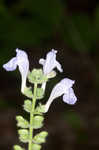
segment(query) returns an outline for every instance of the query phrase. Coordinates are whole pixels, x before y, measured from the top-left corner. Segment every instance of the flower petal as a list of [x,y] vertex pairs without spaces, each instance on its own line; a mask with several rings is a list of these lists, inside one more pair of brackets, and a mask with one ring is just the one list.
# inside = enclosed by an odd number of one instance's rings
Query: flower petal
[[[56,99],[56,98],[61,96],[65,93],[66,95],[66,92],[68,96],[68,93],[69,89],[73,89],[70,87],[72,87],[75,81],[72,80],[67,78],[65,78],[62,80],[57,84],[56,85],[52,90],[52,91],[48,100],[45,106],[45,112],[47,112],[50,106],[54,99]],[[72,95],[70,95],[71,97],[69,98],[73,98],[72,97],[73,94],[72,90],[71,93]],[[73,100],[76,101],[76,99]],[[68,103],[67,100],[66,102]]]
[[18,67],[19,65],[19,70],[21,74],[22,79],[21,90],[23,93],[24,91],[25,86],[26,88],[26,80],[29,70],[29,62],[28,57],[26,53],[27,52],[21,51],[23,50],[16,49],[17,55],[16,54],[17,61]]
[[72,105],[76,103],[77,99],[77,98],[74,93],[74,90],[71,88],[69,89],[68,90],[63,96],[63,101],[68,104]]
[[54,99],[58,97],[67,92],[69,88],[71,88],[74,83],[74,81],[70,79],[66,78],[65,78],[62,80],[57,84],[56,85],[53,89],[50,96],[51,99]]
[[6,71],[14,71],[16,69],[17,65],[17,61],[16,57],[14,57],[9,61],[7,62],[9,63],[4,64],[3,67]]
[[24,89],[26,86],[26,79],[28,74],[29,68],[29,64],[28,57],[26,53],[25,51],[24,53],[24,51],[17,48],[16,51],[17,55],[16,53],[16,57],[12,58],[8,63],[3,65],[3,68],[7,70],[8,71],[14,71],[16,69],[17,65],[18,65],[20,73],[21,73],[22,82],[21,87],[21,92],[24,93]]
[[63,70],[60,63],[57,61],[56,60],[56,65],[57,69],[61,72],[63,72]]
[[39,64],[44,65],[45,61],[42,57],[39,61]]
[[17,48],[16,51],[17,55],[16,56],[19,61],[21,61],[28,58],[27,53],[24,51]]
[[71,88],[75,82],[75,81],[68,78],[63,78],[65,79],[62,79],[60,83],[63,87],[64,89],[64,94],[66,90],[67,92],[67,89]]
[[49,73],[54,69],[56,60],[56,51],[53,50],[49,52],[46,57],[46,62],[44,64],[43,68],[44,74],[48,74]]
[[43,71],[45,75],[46,73],[46,75],[53,71],[53,70],[56,66],[57,68],[61,73],[63,71],[61,66],[59,62],[56,60],[56,55],[57,51],[53,49],[51,51],[47,53],[45,61],[42,57],[39,61],[39,63],[43,65]]

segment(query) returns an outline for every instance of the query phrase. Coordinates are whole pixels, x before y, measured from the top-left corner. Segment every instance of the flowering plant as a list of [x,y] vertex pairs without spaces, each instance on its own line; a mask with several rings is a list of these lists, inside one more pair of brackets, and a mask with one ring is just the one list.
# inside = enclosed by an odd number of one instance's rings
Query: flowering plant
[[[14,57],[9,61],[5,64],[3,66],[4,69],[8,71],[14,71],[17,67],[18,66],[21,76],[22,80],[21,87],[21,93],[28,97],[28,99],[24,101],[24,103],[23,107],[26,112],[29,113],[30,119],[29,121],[22,116],[21,115],[17,116],[16,115],[17,125],[20,129],[18,129],[19,139],[20,141],[24,143],[28,143],[28,150],[40,150],[41,148],[41,144],[45,142],[47,137],[48,133],[47,131],[42,131],[39,133],[35,135],[34,134],[34,129],[38,129],[42,127],[43,125],[44,118],[43,114],[48,112],[50,106],[54,99],[58,98],[58,97],[63,95],[63,101],[68,104],[72,105],[76,103],[77,99],[75,95],[72,87],[75,82],[76,81],[66,78],[62,79],[61,81],[54,86],[48,100],[45,105],[40,103],[37,104],[36,102],[44,97],[46,86],[47,81],[51,78],[55,77],[56,75],[56,71],[55,73],[54,68],[56,68],[61,72],[63,72],[63,70],[60,63],[56,60],[56,55],[57,51],[53,49],[49,52],[47,53],[46,58],[46,59],[41,58],[39,61],[40,64],[43,65],[43,69],[33,69],[30,73],[29,68],[29,62],[28,57],[26,52],[17,48],[16,51],[16,57]],[[14,145],[14,150],[24,150],[24,148],[18,145]],[[32,87],[27,87],[26,82],[28,78],[28,81],[34,85],[33,89],[32,91]]]

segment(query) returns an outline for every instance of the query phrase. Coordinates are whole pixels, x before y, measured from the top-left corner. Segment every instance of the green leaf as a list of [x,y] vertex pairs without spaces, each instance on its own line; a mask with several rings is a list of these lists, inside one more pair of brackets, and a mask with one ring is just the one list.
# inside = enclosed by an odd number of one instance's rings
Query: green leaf
[[36,114],[40,114],[45,113],[45,105],[43,105],[40,103],[39,102],[39,106],[37,106],[34,113]]
[[30,86],[30,88],[25,87],[27,88],[24,89],[24,93],[23,94],[28,97],[31,98],[33,98],[33,94]]
[[41,84],[47,81],[48,79],[47,78],[43,73],[42,69],[33,69],[32,72],[30,72],[28,76],[29,82],[34,84],[35,83]]
[[33,119],[33,127],[34,129],[38,129],[42,127],[43,126],[43,122],[44,118],[43,116],[35,116]]
[[[0,20],[1,18],[0,25],[0,34],[2,50],[2,54],[0,58],[4,59],[5,55],[10,48],[15,48],[18,44],[20,48],[21,47],[33,44],[37,46],[38,44],[42,44],[45,40],[47,38],[49,39],[50,36],[54,34],[52,33],[57,33],[57,31],[59,28],[63,19],[63,13],[64,7],[62,1],[58,0],[48,0],[38,1],[28,0],[30,1],[24,0],[18,0],[14,3],[11,2],[11,7],[8,5],[5,6],[5,2],[4,0],[0,0]],[[6,44],[6,53],[4,52],[5,46]],[[25,13],[26,15],[23,14]],[[39,7],[38,5],[39,3]],[[0,62],[1,64],[1,60]]]
[[32,150],[40,150],[41,149],[41,145],[37,144],[33,144],[32,146]]
[[37,99],[42,99],[44,95],[44,92],[42,88],[37,88],[37,92],[36,95]]
[[40,143],[45,143],[47,135],[48,135],[48,132],[44,131],[41,132],[35,136],[34,136],[33,140],[35,143],[42,144]]
[[24,105],[23,106],[25,111],[30,113],[31,109],[31,104],[33,103],[29,100],[25,100],[24,103]]
[[29,137],[28,130],[24,129],[20,129],[19,131],[18,129],[19,138],[21,142],[26,143],[29,141]]
[[21,116],[16,116],[17,124],[18,127],[24,128],[28,128],[29,126],[29,122]]
[[25,150],[25,149],[18,145],[14,145],[13,148],[15,150]]

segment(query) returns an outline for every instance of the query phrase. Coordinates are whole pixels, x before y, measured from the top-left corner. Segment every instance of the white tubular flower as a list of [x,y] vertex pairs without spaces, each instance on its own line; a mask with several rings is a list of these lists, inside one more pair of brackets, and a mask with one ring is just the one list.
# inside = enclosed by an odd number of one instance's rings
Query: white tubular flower
[[62,80],[57,84],[56,85],[53,89],[47,102],[45,105],[45,112],[47,112],[50,106],[53,101],[53,100],[62,95],[63,95],[63,101],[68,104],[72,105],[76,103],[77,99],[77,97],[76,97],[72,88],[72,87],[75,82],[76,81],[71,80],[67,78],[65,78]]
[[39,61],[40,62],[38,63],[43,65],[43,71],[45,75],[46,75],[53,71],[54,68],[57,68],[60,72],[64,72],[63,71],[61,67],[61,65],[56,59],[56,55],[57,51],[53,49],[51,51],[47,53],[46,58],[46,59],[41,58]]
[[[56,68],[61,72],[63,72],[63,70],[60,63],[56,60],[56,55],[57,51],[53,49],[51,51],[47,53],[46,58],[46,59],[41,58],[39,61],[40,62],[38,63],[43,65],[43,71],[45,75],[49,76],[50,79],[50,75],[52,72],[56,75],[55,71],[52,70],[55,68]],[[45,90],[46,84],[47,83],[43,83],[42,86],[43,90]]]
[[21,92],[24,93],[24,90],[26,86],[26,81],[29,69],[29,62],[28,58],[27,53],[22,50],[21,50],[17,48],[16,51],[17,55],[16,53],[16,57],[14,57],[9,61],[7,62],[9,63],[4,64],[3,67],[5,70],[10,71],[14,71],[17,67],[18,65],[19,69],[19,70],[21,74],[22,81],[21,88]]

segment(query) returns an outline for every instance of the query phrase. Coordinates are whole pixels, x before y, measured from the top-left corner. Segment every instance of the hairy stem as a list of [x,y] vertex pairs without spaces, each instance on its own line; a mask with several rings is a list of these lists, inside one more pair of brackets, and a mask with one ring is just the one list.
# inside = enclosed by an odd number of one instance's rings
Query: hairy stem
[[33,134],[33,123],[34,113],[36,101],[36,94],[37,88],[37,84],[35,82],[34,87],[34,92],[32,102],[32,108],[30,114],[30,124],[29,133],[29,137],[28,150],[32,150],[32,146]]

